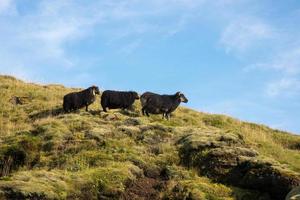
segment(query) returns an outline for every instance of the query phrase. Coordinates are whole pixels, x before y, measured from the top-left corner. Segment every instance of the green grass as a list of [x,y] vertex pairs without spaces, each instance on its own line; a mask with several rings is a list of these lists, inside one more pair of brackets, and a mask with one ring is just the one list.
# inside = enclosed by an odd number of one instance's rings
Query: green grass
[[[10,168],[10,173],[0,178],[0,200],[3,191],[12,190],[14,195],[45,197],[49,199],[83,198],[96,199],[104,196],[118,199],[128,184],[144,174],[142,172],[155,173],[157,169],[169,168],[172,178],[168,182],[167,190],[162,192],[162,196],[190,195],[204,199],[234,199],[243,194],[253,195],[254,193],[212,182],[207,178],[199,176],[192,170],[185,169],[179,165],[178,151],[175,144],[179,138],[185,135],[203,133],[209,134],[216,132],[233,137],[242,138],[246,145],[256,150],[262,157],[274,160],[295,172],[300,172],[300,158],[299,154],[300,142],[299,136],[277,130],[271,129],[265,126],[240,121],[224,115],[216,115],[199,112],[180,106],[173,114],[171,121],[163,120],[160,115],[152,115],[148,118],[141,115],[139,102],[135,102],[135,111],[127,112],[112,110],[107,114],[98,112],[100,108],[99,97],[90,107],[91,112],[87,112],[83,109],[75,113],[67,114],[57,114],[62,104],[62,98],[66,93],[79,90],[75,88],[69,88],[59,85],[40,85],[24,82],[8,76],[0,76],[0,167]],[[14,96],[28,97],[22,105],[13,105],[9,100]],[[12,164],[7,163],[8,158],[17,155],[23,155]]]

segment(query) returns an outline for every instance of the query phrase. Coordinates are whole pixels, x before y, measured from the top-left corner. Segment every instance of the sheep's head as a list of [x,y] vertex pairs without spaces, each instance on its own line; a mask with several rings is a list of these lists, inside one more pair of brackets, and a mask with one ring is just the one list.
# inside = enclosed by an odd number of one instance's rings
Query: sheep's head
[[98,94],[99,96],[100,92],[98,87],[93,85],[94,86],[92,86],[89,88],[94,96],[97,94]]
[[188,101],[188,100],[183,93],[179,92],[176,93],[176,98],[180,100],[180,102],[187,103]]

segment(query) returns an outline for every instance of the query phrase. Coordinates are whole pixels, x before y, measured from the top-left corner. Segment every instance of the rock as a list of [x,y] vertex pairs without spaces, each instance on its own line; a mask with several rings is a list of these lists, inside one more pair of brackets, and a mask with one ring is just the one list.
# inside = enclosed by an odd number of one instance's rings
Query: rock
[[242,138],[237,135],[230,133],[212,133],[210,134],[198,132],[200,133],[185,136],[178,140],[177,145],[179,145],[179,154],[182,164],[188,167],[196,167],[201,175],[205,175],[214,180],[223,183],[228,184],[247,189],[256,190],[270,195],[272,199],[283,199],[292,188],[300,184],[300,176],[294,172],[284,169],[276,164],[269,161],[267,162],[260,159],[256,151],[244,145]]
[[115,114],[107,113],[106,113],[101,117],[104,119],[108,121],[116,121],[121,119]]
[[121,115],[126,115],[130,117],[139,117],[140,115],[139,111],[136,111],[133,107],[132,109],[122,110],[119,111],[119,113],[123,114]]
[[25,104],[27,99],[29,99],[29,97],[22,97],[14,96],[8,101],[14,105],[21,105]]
[[125,120],[124,123],[125,125],[129,125],[134,126],[141,125],[141,120],[133,118],[129,118]]
[[148,144],[153,145],[155,145],[161,143],[165,143],[169,141],[173,136],[172,132],[174,131],[172,128],[163,126],[161,125],[143,125],[145,126],[140,126],[141,133],[136,139],[137,141],[141,141]]
[[100,134],[95,134],[97,133],[90,131],[92,132],[86,132],[84,133],[84,137],[87,139],[94,140],[96,141],[98,146],[105,146],[105,141],[104,136]]
[[138,136],[140,133],[141,132],[139,128],[135,126],[127,126],[121,125],[123,126],[118,127],[117,131],[118,129],[118,131],[127,135],[130,137],[134,137],[134,138]]

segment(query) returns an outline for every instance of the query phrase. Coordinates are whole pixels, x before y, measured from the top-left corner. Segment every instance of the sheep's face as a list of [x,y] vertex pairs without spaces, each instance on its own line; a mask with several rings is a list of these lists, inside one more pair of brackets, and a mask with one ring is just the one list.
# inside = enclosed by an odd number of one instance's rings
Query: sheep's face
[[96,86],[91,86],[90,89],[91,89],[94,96],[97,94],[99,95],[100,93],[99,88]]
[[187,103],[188,101],[188,100],[183,93],[179,92],[178,93],[177,91],[176,96],[180,101],[180,102]]
[[94,89],[95,90],[95,94],[101,95],[100,94],[100,92],[98,87],[96,85]]

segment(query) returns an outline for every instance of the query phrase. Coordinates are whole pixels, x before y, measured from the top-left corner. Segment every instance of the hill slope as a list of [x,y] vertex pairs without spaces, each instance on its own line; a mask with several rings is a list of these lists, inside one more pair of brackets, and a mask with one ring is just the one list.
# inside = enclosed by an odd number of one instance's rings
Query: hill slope
[[135,105],[135,111],[110,110],[108,114],[100,112],[99,99],[91,106],[90,113],[83,110],[66,115],[61,111],[62,98],[67,92],[79,90],[57,85],[41,85],[26,83],[9,76],[0,76],[0,199],[250,199],[283,199],[292,188],[300,184],[300,137],[263,126],[244,122],[222,115],[205,114],[181,107],[176,111],[170,121],[162,120],[161,116],[141,117],[139,101]]

